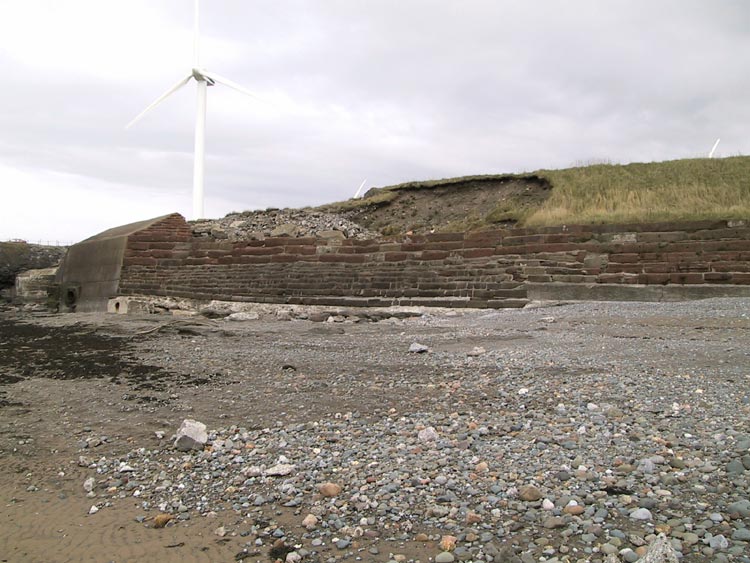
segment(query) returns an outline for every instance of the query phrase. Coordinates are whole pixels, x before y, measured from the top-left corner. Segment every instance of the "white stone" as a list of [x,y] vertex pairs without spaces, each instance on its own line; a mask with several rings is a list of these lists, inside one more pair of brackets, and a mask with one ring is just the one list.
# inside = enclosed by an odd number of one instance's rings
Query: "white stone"
[[88,493],[92,492],[95,486],[95,480],[93,477],[89,477],[84,481],[83,486],[84,490]]
[[437,432],[434,427],[430,426],[418,432],[418,439],[423,442],[435,441],[439,436]]
[[280,463],[269,468],[264,472],[268,476],[285,476],[290,474],[294,470],[295,466],[291,464]]
[[174,445],[175,448],[181,451],[188,451],[193,449],[200,450],[204,447],[208,439],[206,425],[193,419],[184,419],[176,434]]
[[639,562],[640,563],[678,563],[677,553],[670,542],[662,532],[649,547],[647,552]]
[[415,342],[411,344],[408,351],[411,353],[425,353],[429,351],[429,347],[426,346]]
[[251,321],[258,320],[261,316],[256,312],[236,312],[238,313],[233,313],[227,316],[225,320],[232,321]]

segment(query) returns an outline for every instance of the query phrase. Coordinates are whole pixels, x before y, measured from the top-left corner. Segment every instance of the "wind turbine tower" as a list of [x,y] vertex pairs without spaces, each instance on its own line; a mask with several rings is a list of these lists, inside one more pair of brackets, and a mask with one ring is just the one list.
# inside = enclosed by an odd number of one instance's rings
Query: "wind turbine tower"
[[129,123],[127,124],[126,129],[130,128],[151,110],[186,84],[192,79],[196,80],[197,90],[197,98],[195,124],[194,164],[193,169],[193,219],[199,219],[204,217],[204,179],[206,111],[207,101],[207,88],[218,82],[251,97],[256,97],[252,93],[236,83],[215,73],[208,71],[200,67],[199,22],[199,0],[194,0],[194,51],[193,66],[190,72],[148,106]]

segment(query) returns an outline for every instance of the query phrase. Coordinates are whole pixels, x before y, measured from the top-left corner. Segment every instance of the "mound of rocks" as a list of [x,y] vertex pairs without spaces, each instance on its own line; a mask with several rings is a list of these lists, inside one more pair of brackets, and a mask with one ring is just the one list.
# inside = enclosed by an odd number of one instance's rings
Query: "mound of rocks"
[[194,235],[234,241],[251,240],[261,240],[267,237],[285,236],[290,237],[308,237],[312,236],[325,237],[337,236],[341,238],[372,239],[380,235],[340,215],[305,209],[267,209],[269,210],[248,211],[237,213],[231,213],[220,219],[193,221],[191,225]]

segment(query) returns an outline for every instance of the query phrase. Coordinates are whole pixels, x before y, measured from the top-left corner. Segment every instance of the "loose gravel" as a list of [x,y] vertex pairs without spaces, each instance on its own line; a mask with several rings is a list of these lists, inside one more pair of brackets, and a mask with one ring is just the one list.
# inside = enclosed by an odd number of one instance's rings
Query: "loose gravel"
[[[176,373],[210,372],[227,409],[211,419],[206,447],[188,452],[176,451],[168,433],[114,457],[97,458],[84,441],[78,462],[93,475],[92,509],[104,509],[127,497],[141,502],[144,526],[163,513],[171,525],[197,518],[232,514],[237,525],[216,534],[236,533],[247,540],[237,560],[268,561],[268,553],[283,561],[405,561],[389,550],[393,542],[424,541],[433,561],[637,561],[659,534],[663,533],[682,561],[750,562],[750,300],[714,300],[686,303],[584,303],[510,311],[431,312],[414,319],[389,319],[376,323],[337,322],[277,321],[234,323],[219,336],[165,336],[137,344],[141,360]],[[164,389],[164,401],[184,414],[185,392],[176,384]]]

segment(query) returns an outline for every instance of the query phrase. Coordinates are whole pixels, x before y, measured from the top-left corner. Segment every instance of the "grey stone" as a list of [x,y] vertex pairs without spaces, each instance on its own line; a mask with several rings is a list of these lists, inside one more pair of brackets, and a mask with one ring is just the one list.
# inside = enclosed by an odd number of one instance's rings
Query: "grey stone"
[[351,541],[348,539],[341,539],[336,542],[336,547],[341,550],[348,548],[351,544]]
[[750,500],[746,499],[742,499],[733,503],[732,503],[727,507],[727,511],[731,514],[737,513],[740,516],[744,518],[750,517]]
[[640,508],[633,511],[629,515],[631,519],[640,520],[652,520],[652,514],[649,509],[644,508]]
[[709,546],[713,549],[728,549],[729,545],[728,541],[725,536],[720,534],[721,535],[712,536],[709,541]]
[[742,474],[746,470],[744,465],[741,460],[735,459],[727,464],[726,470],[729,475],[735,475]]
[[285,223],[274,228],[271,232],[271,237],[294,237],[298,235],[299,228],[296,224],[290,223]]
[[563,517],[553,516],[544,520],[543,526],[548,529],[553,529],[565,527],[566,523],[565,519]]

